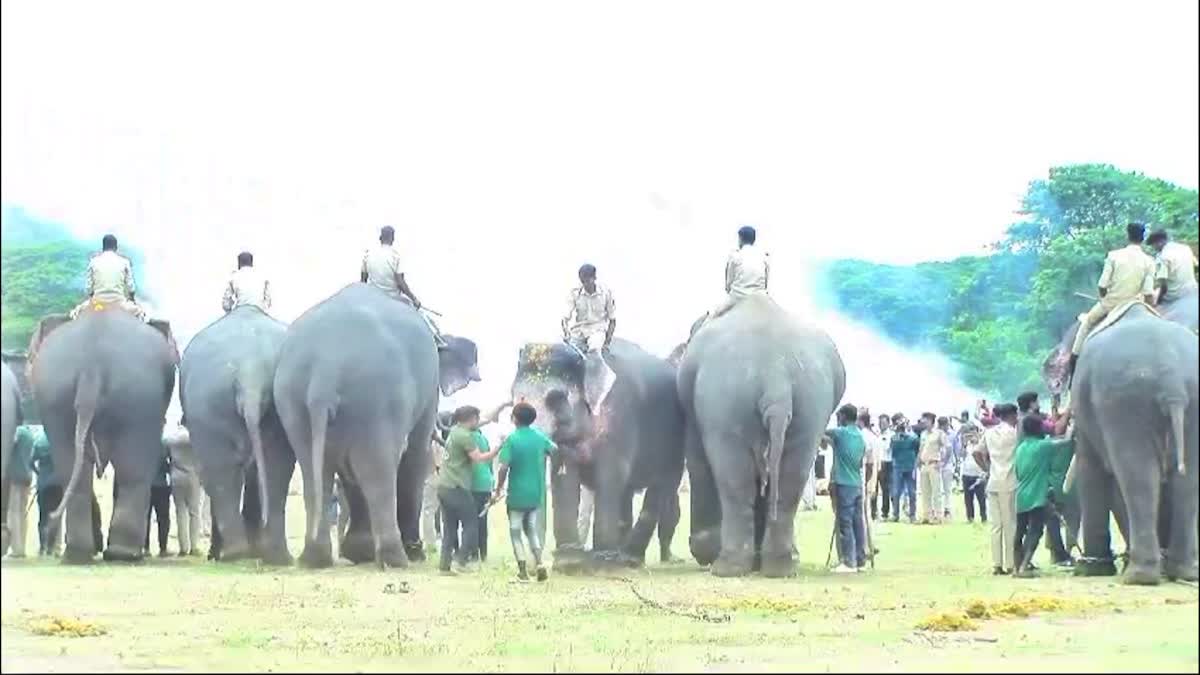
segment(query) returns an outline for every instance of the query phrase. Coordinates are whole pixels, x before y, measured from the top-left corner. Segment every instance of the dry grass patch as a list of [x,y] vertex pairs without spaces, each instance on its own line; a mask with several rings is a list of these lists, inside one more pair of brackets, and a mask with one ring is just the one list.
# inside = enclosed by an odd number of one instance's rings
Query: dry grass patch
[[92,637],[106,635],[108,630],[97,624],[75,618],[56,616],[37,617],[29,623],[29,629],[34,635],[56,637]]

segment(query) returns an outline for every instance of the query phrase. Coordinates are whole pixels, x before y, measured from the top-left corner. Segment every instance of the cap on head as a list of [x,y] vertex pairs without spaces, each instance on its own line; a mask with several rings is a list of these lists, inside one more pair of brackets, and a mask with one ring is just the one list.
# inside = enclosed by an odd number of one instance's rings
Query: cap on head
[[1127,235],[1130,242],[1135,243],[1143,243],[1145,236],[1145,224],[1135,222],[1127,225]]
[[385,226],[381,228],[379,237],[380,243],[389,244],[394,242],[395,232],[394,228],[390,226]]
[[254,261],[253,256],[250,252],[243,251],[237,257],[238,269],[249,266],[253,266]]
[[107,251],[116,251],[118,248],[118,240],[113,234],[105,234],[102,239],[102,250]]
[[743,226],[738,231],[739,242],[743,244],[747,244],[751,245],[755,243],[756,239],[756,232],[755,228],[748,226]]

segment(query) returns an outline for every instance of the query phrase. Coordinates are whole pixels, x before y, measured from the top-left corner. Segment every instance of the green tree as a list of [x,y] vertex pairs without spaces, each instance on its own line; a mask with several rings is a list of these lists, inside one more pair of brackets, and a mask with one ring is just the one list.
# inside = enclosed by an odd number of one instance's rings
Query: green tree
[[38,322],[45,314],[69,311],[82,297],[85,273],[91,251],[80,243],[71,241],[59,241],[42,244],[5,245],[0,253],[0,344],[6,349],[25,349]]

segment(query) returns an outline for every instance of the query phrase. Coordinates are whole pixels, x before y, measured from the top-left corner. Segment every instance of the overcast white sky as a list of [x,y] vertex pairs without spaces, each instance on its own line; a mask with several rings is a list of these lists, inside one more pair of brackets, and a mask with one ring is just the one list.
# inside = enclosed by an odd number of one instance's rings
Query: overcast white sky
[[[289,320],[356,276],[359,257],[382,224],[396,225],[415,289],[427,304],[447,314],[446,329],[478,338],[484,351],[484,399],[507,389],[516,347],[523,339],[554,339],[564,298],[580,262],[593,261],[619,297],[621,333],[663,353],[684,336],[691,320],[719,298],[723,260],[739,224],[754,224],[776,261],[773,294],[799,312],[810,307],[806,261],[835,255],[908,262],[978,251],[1010,222],[1025,184],[1055,164],[1102,160],[1194,187],[1198,182],[1197,3],[1140,0],[1133,2],[949,2],[727,3],[724,11],[690,4],[612,3],[587,7],[574,3],[322,3],[325,11],[299,10],[296,3],[202,3],[193,14],[170,10],[165,3],[4,2],[2,200],[69,224],[85,237],[111,231],[148,252],[147,274],[163,308],[186,335],[218,316],[220,288],[238,250],[250,247],[276,282],[279,316]],[[868,373],[885,367],[873,338],[835,317],[825,316],[853,368],[850,387],[891,400]],[[910,358],[911,376],[925,373],[924,361]]]

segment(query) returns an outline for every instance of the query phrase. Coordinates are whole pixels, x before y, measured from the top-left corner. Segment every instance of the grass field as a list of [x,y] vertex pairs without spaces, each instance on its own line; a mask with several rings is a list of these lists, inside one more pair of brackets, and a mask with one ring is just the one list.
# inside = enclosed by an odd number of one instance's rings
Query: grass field
[[[156,559],[134,566],[65,567],[54,561],[3,561],[0,664],[4,671],[247,670],[691,671],[830,671],[892,670],[1061,672],[1102,671],[1198,671],[1197,589],[1180,584],[1128,589],[1109,579],[1077,579],[1054,571],[1035,581],[991,577],[985,527],[961,522],[937,528],[883,523],[875,531],[880,554],[876,571],[847,578],[824,571],[832,515],[825,509],[800,515],[797,525],[802,574],[793,580],[716,579],[693,563],[658,566],[654,542],[648,567],[602,577],[552,576],[548,584],[514,585],[512,557],[499,508],[492,511],[490,560],[476,575],[441,578],[429,563],[398,572],[345,564],[326,571],[263,568],[251,563],[217,565],[198,559]],[[918,631],[915,625],[940,612],[959,612],[973,600],[1000,601],[1031,598],[1043,606],[1064,605],[1026,617],[979,620],[975,630],[959,632]],[[294,496],[289,509],[292,553],[300,552],[303,504]],[[673,548],[678,555],[687,556],[685,521]],[[104,634],[77,637],[92,628]]]

